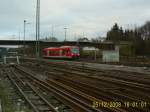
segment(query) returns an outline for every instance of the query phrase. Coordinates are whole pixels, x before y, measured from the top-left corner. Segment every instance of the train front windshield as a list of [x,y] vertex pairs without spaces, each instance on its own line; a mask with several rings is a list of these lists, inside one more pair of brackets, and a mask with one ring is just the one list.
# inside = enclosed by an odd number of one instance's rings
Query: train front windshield
[[77,54],[79,54],[79,49],[77,48],[72,48],[72,53]]

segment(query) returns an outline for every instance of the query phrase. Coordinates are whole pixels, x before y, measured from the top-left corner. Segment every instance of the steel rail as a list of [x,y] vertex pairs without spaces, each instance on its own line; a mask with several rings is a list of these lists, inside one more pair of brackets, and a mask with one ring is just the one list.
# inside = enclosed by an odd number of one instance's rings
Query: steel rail
[[52,86],[45,82],[39,79],[38,79],[35,77],[29,72],[25,70],[20,67],[18,68],[17,66],[16,69],[21,70],[23,72],[29,74],[27,75],[26,76],[35,82],[35,83],[43,88],[45,88],[47,90],[52,92],[56,98],[57,98],[61,101],[66,104],[70,107],[76,112],[90,112],[92,111],[79,104],[77,104],[79,103],[75,101],[80,99],[77,99],[72,96],[71,96],[68,94],[62,91],[61,91],[55,87],[53,89]]
[[[103,77],[97,77],[90,75],[92,76],[88,75],[82,74],[76,72],[63,69],[61,69],[55,68],[55,70],[68,74],[73,74],[84,77],[95,80],[102,82],[102,81],[105,82],[112,84],[120,85],[124,87],[127,87],[131,89],[139,90],[147,92],[150,92],[150,90],[149,85],[146,86],[142,84],[133,83],[125,81],[114,79]],[[149,94],[145,95],[148,97],[149,97]]]
[[[50,110],[53,112],[58,112],[55,108],[55,107],[50,104],[45,100],[47,99],[45,99],[38,93],[36,91],[32,86],[28,83],[23,82],[17,75],[18,74],[16,74],[12,71],[13,72],[13,76],[16,76],[14,77],[10,76],[12,75],[7,74],[12,83],[15,85],[24,98],[29,104],[35,112],[40,112],[41,111],[37,106],[37,105],[40,106],[41,105],[42,106],[43,105],[47,107],[47,108],[44,109],[45,110],[46,109],[46,111],[49,107],[49,111]],[[37,96],[42,103],[43,101],[43,104],[36,104],[31,101],[35,99],[33,97],[33,99],[28,97],[27,94],[29,91],[31,95],[31,92],[33,92],[35,96]],[[24,88],[27,88],[28,86],[28,90],[21,88],[21,86],[23,87],[24,85]],[[20,85],[21,83],[22,85]]]
[[[68,85],[68,86],[80,91],[85,92],[83,93],[87,93],[95,97],[95,99],[97,98],[97,100],[101,101],[99,99],[99,98],[96,97],[98,97],[101,96],[101,100],[110,102],[113,101],[118,101],[122,103],[124,103],[126,101],[135,101],[140,102],[141,100],[133,98],[133,97],[126,96],[121,94],[115,94],[114,92],[115,96],[110,95],[110,94],[114,94],[113,93],[112,91],[111,93],[104,91],[102,89],[98,91],[95,91],[95,89],[91,87],[92,88],[88,87],[91,86],[84,83],[73,80],[72,80],[67,77],[64,78],[63,76],[59,76],[59,79],[58,77],[56,78],[57,77],[53,78],[52,77],[48,79],[47,78],[48,82],[56,79],[57,82],[60,82],[60,85],[64,85],[62,84]],[[137,110],[142,112],[144,109],[131,108],[129,109],[134,111]],[[120,99],[117,100],[117,98],[123,98],[121,97],[126,98],[126,100]],[[109,95],[107,94],[109,93],[110,96],[109,97],[105,95]],[[126,110],[129,110],[127,109],[123,108]],[[89,91],[93,90],[92,91],[92,92]],[[69,90],[71,89],[70,87]]]
[[[64,85],[63,84],[59,84],[59,87],[61,85],[62,86],[63,85],[63,88],[64,86],[69,89],[67,89],[70,93],[72,91],[73,92],[80,95],[81,96],[87,100],[87,99],[91,101],[92,103],[93,99],[96,99],[94,97],[90,96],[79,91],[75,90],[72,88],[68,87]],[[126,110],[119,108],[110,108],[108,109],[116,112],[128,112]],[[52,86],[52,88],[55,88],[56,86],[56,83],[54,86],[47,84],[50,86]],[[100,110],[94,109],[98,112]],[[83,102],[82,105],[84,104]],[[25,70],[24,72],[26,72]],[[57,84],[58,86],[58,82]],[[33,75],[32,74],[32,76],[33,76]],[[34,76],[34,78],[35,78],[35,77]],[[66,88],[64,88],[64,89],[65,89]],[[62,88],[62,90],[63,90],[63,89]],[[72,94],[73,94],[73,93],[72,92]],[[80,102],[81,102],[81,101],[80,100]],[[78,103],[79,103],[79,102],[78,101]],[[86,105],[87,105],[87,104],[86,103]],[[89,106],[88,105],[88,107],[89,107]]]

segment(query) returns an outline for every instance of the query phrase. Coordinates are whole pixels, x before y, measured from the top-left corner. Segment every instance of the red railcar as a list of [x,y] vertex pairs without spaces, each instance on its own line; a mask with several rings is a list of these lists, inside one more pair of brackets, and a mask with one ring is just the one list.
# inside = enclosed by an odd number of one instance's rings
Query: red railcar
[[43,57],[46,58],[69,58],[67,59],[78,58],[80,56],[79,49],[79,47],[75,46],[63,46],[61,47],[53,47],[45,48],[43,51]]

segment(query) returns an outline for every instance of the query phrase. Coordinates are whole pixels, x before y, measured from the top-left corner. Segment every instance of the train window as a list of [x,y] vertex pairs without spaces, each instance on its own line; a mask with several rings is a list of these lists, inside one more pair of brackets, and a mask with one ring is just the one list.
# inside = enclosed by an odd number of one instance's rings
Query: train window
[[49,55],[53,55],[53,51],[49,51]]
[[48,55],[51,55],[51,51],[48,51]]
[[51,51],[51,55],[55,55],[55,51]]
[[66,55],[67,54],[67,50],[62,50],[62,55]]
[[48,55],[59,55],[59,50],[49,50]]
[[59,51],[55,51],[55,55],[59,55]]
[[69,48],[67,51],[68,55],[70,52]]
[[75,54],[79,53],[79,50],[76,48],[72,48],[72,53],[76,53]]

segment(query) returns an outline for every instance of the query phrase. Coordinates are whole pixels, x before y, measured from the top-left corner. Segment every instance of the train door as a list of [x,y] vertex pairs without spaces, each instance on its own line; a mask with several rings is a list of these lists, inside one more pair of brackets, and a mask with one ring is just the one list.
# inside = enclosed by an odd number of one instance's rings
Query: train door
[[64,47],[62,50],[62,56],[66,56],[66,49]]
[[62,51],[64,50],[60,49],[59,54],[59,56],[62,56]]
[[67,56],[70,57],[71,55],[71,48],[68,48],[67,51]]

